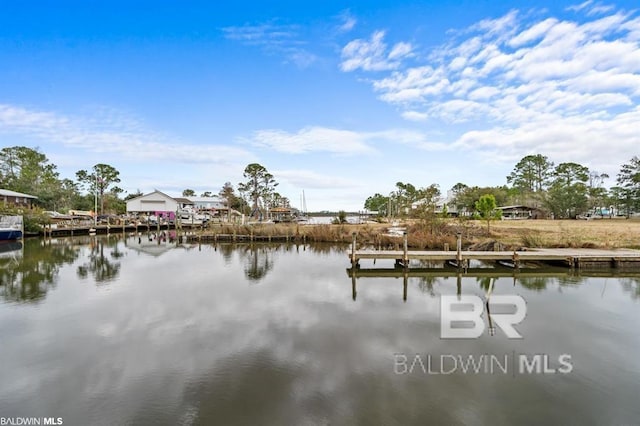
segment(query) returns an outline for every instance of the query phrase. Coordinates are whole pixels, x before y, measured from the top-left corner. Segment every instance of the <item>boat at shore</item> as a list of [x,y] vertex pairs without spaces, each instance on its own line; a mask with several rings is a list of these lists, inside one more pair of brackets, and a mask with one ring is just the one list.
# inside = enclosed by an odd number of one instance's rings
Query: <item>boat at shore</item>
[[0,241],[12,241],[22,239],[24,234],[23,217],[21,216],[0,216]]

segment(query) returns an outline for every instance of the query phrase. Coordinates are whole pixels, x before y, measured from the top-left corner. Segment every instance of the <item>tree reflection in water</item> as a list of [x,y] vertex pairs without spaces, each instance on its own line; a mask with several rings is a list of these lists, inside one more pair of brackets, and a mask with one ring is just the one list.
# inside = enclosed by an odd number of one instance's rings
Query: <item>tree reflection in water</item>
[[620,280],[622,287],[625,292],[628,292],[632,300],[640,300],[640,278],[636,277],[630,278],[621,278]]
[[244,268],[245,276],[251,281],[257,283],[262,280],[273,267],[273,262],[271,252],[274,248],[272,246],[251,244],[250,245],[242,247],[243,251],[243,256],[246,257],[246,262]]
[[521,286],[530,290],[541,291],[546,289],[549,282],[549,277],[533,277],[519,277],[518,282]]
[[8,250],[0,261],[0,298],[10,302],[36,302],[44,298],[49,288],[56,285],[58,273],[62,265],[72,263],[79,257],[79,247],[73,244],[73,240],[66,240],[46,241],[34,239],[24,241],[24,248],[20,245],[18,250]]
[[[120,271],[120,262],[112,262],[109,257],[116,259],[118,259],[124,255],[119,251],[118,244],[118,239],[114,239],[116,240],[92,237],[89,245],[90,249],[87,262],[77,268],[77,273],[78,277],[84,279],[88,277],[90,272],[97,284],[106,283],[116,278]],[[107,257],[105,254],[105,247],[114,247]]]
[[215,248],[222,255],[225,265],[229,265],[232,263],[233,255],[234,251],[238,248],[236,244],[221,243],[223,244],[216,245]]

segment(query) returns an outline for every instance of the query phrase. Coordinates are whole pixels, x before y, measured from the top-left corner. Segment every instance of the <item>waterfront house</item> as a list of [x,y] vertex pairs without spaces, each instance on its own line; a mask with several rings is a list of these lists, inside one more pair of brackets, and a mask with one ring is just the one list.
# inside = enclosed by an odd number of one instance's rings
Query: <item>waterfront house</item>
[[151,193],[136,197],[126,201],[127,209],[126,207],[127,214],[152,215],[158,217],[162,217],[171,218],[175,217],[175,213],[178,209],[179,205],[175,199],[160,191],[156,190]]
[[195,209],[201,211],[205,211],[226,210],[224,202],[221,198],[217,197],[189,197],[188,199],[192,202]]
[[174,199],[178,204],[178,208],[181,210],[185,209],[187,210],[192,209],[194,208],[194,204],[190,199],[182,197],[174,197]]
[[27,208],[32,208],[34,200],[38,199],[35,196],[18,192],[5,189],[0,189],[0,202],[2,202],[2,206],[5,207],[13,206]]

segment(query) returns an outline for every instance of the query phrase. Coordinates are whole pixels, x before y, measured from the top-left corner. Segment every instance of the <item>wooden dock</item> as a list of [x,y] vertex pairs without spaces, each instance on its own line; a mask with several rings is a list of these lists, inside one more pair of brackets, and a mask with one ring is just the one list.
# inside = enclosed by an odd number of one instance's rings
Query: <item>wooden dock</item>
[[523,262],[530,262],[562,264],[572,267],[580,268],[586,266],[595,266],[601,264],[613,267],[624,267],[628,266],[640,268],[640,250],[632,250],[628,249],[620,250],[576,249],[532,249],[525,251],[414,251],[390,250],[355,250],[348,254],[352,264],[359,265],[360,261],[364,259],[380,260],[385,259],[395,260],[399,264],[409,267],[410,260],[451,262],[461,266],[468,265],[471,260],[494,262],[506,261],[518,268]]
[[[187,242],[202,243],[233,242],[253,242],[280,243],[284,242],[289,243],[297,240],[295,235],[273,235],[239,234],[235,233],[231,234],[206,233],[208,234],[197,233],[199,234],[186,235]],[[304,240],[306,243],[306,238]]]
[[404,250],[356,250],[356,237],[354,233],[351,249],[348,255],[353,267],[358,269],[361,260],[368,259],[376,260],[381,259],[392,259],[398,265],[408,268],[412,260],[422,261],[451,263],[460,268],[469,267],[470,261],[499,262],[518,268],[524,263],[529,262],[566,265],[572,268],[597,267],[629,268],[640,269],[640,250],[626,249],[605,250],[601,249],[568,248],[546,249],[539,248],[515,251],[475,251],[461,250],[461,241],[459,236],[457,243],[457,250],[453,251],[446,250],[438,251],[408,251],[406,233],[404,234]]

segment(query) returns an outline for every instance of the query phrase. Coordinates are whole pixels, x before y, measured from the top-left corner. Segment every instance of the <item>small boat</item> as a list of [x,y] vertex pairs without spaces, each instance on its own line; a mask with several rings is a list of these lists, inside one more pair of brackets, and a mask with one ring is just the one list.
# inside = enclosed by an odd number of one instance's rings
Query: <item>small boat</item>
[[24,231],[23,226],[23,216],[0,216],[0,241],[11,241],[18,240],[23,238]]

